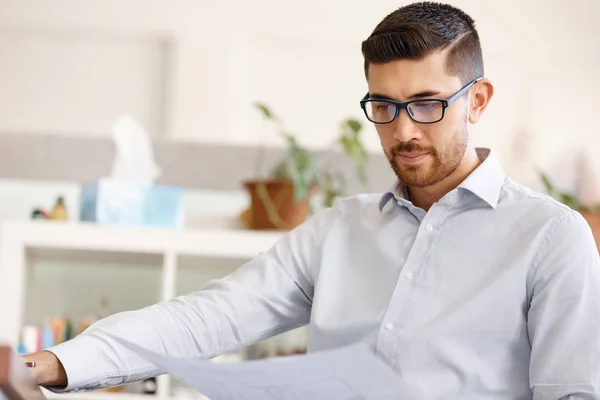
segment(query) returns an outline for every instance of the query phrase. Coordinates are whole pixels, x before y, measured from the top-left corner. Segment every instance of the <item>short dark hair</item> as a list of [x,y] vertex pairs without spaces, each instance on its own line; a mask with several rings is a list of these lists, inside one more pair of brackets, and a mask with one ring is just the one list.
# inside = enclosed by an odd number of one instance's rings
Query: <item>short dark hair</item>
[[450,47],[446,63],[446,71],[451,75],[459,77],[464,85],[477,77],[482,77],[484,72],[482,52],[478,33],[473,19],[463,11],[451,5],[432,2],[418,2],[400,8],[387,15],[377,26],[370,36],[362,44],[365,74],[368,78],[369,64],[377,64],[404,59],[418,60],[434,52]]

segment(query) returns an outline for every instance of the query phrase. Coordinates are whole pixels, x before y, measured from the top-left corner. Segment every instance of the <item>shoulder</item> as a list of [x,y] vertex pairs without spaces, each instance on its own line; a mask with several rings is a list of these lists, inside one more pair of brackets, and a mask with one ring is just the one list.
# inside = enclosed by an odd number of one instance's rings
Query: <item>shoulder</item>
[[546,195],[509,180],[507,180],[503,187],[498,208],[505,208],[515,222],[510,229],[520,232],[523,239],[530,237],[534,244],[531,249],[531,277],[535,283],[548,282],[559,276],[570,274],[574,276],[583,276],[596,269],[600,272],[600,260],[594,238],[589,225],[580,213]]
[[358,194],[342,198],[336,201],[333,208],[337,208],[341,210],[353,210],[360,209],[367,210],[374,209],[379,210],[381,200],[385,193],[365,193],[361,194]]
[[597,252],[596,246],[590,226],[579,212],[545,194],[540,193],[508,179],[503,186],[499,205],[508,208],[511,212],[518,213],[522,218],[519,224],[541,230],[542,235],[540,239],[537,253],[535,258],[538,262],[550,254],[559,257],[575,259],[584,253],[589,254],[593,257]]
[[576,212],[564,204],[545,194],[536,191],[507,178],[502,188],[499,201],[499,205],[525,207],[532,210],[536,213],[540,213],[549,217],[569,214],[573,214]]
[[384,193],[364,193],[350,196],[337,200],[335,204],[333,205],[332,210],[338,217],[348,222],[355,219],[362,219],[376,217],[381,215],[380,206]]
[[353,195],[336,200],[332,207],[327,208],[323,208],[316,212],[310,220],[311,225],[322,231],[330,231],[332,227],[341,225],[345,228],[358,224],[362,224],[370,220],[377,220],[381,218],[380,203],[384,193],[372,193],[368,194],[359,194]]
[[595,244],[589,225],[579,212],[573,209],[549,196],[507,179],[503,184],[497,208],[500,213],[502,219],[511,221],[511,229],[520,233],[523,238],[528,237],[535,238],[536,248],[536,259],[542,259],[545,253],[562,249],[566,256],[582,246],[587,247]]
[[545,194],[538,192],[508,179],[504,183],[497,208],[504,210],[519,218],[517,222],[524,227],[528,227],[545,230],[545,236],[550,236],[554,230],[584,231],[590,227],[580,213],[564,204]]

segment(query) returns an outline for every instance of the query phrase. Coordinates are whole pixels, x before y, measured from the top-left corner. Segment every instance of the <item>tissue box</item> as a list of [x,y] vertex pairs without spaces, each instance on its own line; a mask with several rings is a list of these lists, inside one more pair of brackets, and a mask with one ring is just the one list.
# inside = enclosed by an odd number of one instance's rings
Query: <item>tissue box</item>
[[179,228],[183,226],[184,215],[183,210],[183,190],[176,187],[130,183],[107,179],[102,179],[95,182],[83,185],[81,195],[81,220],[93,222],[104,225],[157,227],[166,228]]

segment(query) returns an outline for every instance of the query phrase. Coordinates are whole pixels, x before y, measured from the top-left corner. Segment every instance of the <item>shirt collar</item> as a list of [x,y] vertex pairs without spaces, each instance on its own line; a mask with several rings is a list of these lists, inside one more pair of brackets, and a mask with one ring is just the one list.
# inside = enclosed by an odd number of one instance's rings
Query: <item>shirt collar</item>
[[[495,155],[489,148],[477,148],[476,150],[481,163],[458,187],[474,194],[495,209],[498,203],[502,186],[506,177],[503,169]],[[403,203],[408,202],[407,189],[403,183],[397,181],[392,188],[383,195],[380,201],[379,208],[381,212],[385,211],[392,198]]]
[[408,197],[408,193],[406,185],[401,182],[397,180],[393,187],[385,193],[383,195],[380,201],[379,208],[381,212],[385,212],[390,209],[393,204],[392,199],[396,199],[396,201],[404,203],[405,202],[409,202]]
[[496,208],[499,201],[500,193],[506,177],[503,169],[499,161],[491,150],[487,148],[476,148],[479,159],[483,162],[459,185],[459,188],[466,189],[488,203],[492,208]]

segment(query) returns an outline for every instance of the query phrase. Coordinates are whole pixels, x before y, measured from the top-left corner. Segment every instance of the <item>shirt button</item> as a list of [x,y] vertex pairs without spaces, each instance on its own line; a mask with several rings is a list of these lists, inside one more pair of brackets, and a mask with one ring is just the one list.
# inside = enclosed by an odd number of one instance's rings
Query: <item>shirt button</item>
[[410,280],[413,278],[413,274],[410,272],[409,272],[405,274],[405,279]]
[[433,230],[433,226],[432,225],[428,225],[425,227],[426,231],[431,231]]
[[391,323],[387,323],[385,326],[385,329],[388,330],[392,330],[394,328],[394,324],[390,322]]

